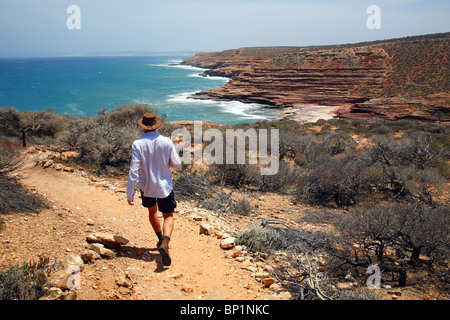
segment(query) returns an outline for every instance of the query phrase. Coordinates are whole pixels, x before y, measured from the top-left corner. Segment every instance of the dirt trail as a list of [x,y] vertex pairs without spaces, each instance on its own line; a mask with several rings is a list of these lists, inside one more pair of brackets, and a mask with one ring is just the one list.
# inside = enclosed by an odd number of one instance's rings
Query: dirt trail
[[[192,208],[190,203],[180,202],[175,215],[175,227],[170,244],[172,260],[172,265],[167,268],[162,266],[159,253],[156,249],[156,237],[150,225],[146,209],[142,207],[137,196],[134,206],[129,206],[124,193],[92,185],[89,178],[77,170],[73,173],[43,168],[30,163],[23,171],[25,185],[49,200],[53,208],[34,214],[25,215],[17,214],[7,216],[0,237],[0,265],[4,266],[31,260],[36,261],[40,255],[61,261],[69,252],[80,253],[87,245],[86,236],[89,232],[106,231],[119,234],[127,238],[130,242],[120,250],[114,259],[100,259],[90,265],[86,264],[81,274],[81,288],[77,292],[77,299],[261,299],[274,293],[265,288],[247,271],[242,269],[239,261],[226,256],[231,253],[220,248],[220,240],[215,237],[199,235],[199,223],[187,217]],[[116,280],[119,275],[126,275],[134,287],[128,288],[117,285]]]

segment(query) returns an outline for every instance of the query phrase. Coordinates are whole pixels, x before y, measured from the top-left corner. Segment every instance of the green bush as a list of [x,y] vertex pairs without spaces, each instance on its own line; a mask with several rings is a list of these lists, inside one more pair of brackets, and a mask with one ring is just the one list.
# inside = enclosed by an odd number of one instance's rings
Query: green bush
[[[83,119],[73,119],[70,130],[60,139],[65,143],[80,151],[79,161],[93,165],[104,166],[113,166],[119,168],[126,169],[131,158],[131,146],[134,140],[143,134],[143,130],[137,125],[137,119],[142,118],[143,114],[150,112],[158,114],[159,112],[147,105],[139,104],[133,105],[123,105],[111,111],[104,109],[99,111],[97,116]],[[160,117],[165,118],[165,116]]]
[[263,252],[268,252],[279,249],[283,247],[282,242],[282,235],[274,229],[265,227],[259,224],[257,224],[240,232],[237,236],[236,242],[240,245],[245,245],[248,249],[252,251]]
[[48,263],[48,259],[44,258],[40,258],[38,262],[25,262],[21,265],[17,264],[4,271],[0,271],[0,300],[35,300],[40,298],[44,293],[43,287],[46,282],[47,277],[46,273],[49,268]]

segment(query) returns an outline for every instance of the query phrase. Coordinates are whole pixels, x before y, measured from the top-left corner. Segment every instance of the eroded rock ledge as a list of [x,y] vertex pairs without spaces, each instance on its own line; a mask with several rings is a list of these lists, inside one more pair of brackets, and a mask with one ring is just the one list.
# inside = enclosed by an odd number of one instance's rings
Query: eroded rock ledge
[[276,47],[244,48],[214,53],[201,52],[183,61],[183,64],[209,69],[203,75],[224,76],[232,79],[224,86],[195,94],[193,98],[202,99],[235,100],[248,103],[258,103],[280,108],[299,108],[303,106],[337,106],[336,116],[343,118],[366,118],[375,117],[391,119],[412,119],[426,121],[449,121],[449,89],[448,72],[449,68],[448,53],[450,33],[446,33],[358,44],[315,47]]

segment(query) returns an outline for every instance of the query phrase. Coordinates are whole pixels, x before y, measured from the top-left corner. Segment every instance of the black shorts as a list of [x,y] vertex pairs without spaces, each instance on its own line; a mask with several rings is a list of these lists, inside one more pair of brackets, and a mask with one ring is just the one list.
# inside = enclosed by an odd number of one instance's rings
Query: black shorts
[[152,207],[157,204],[158,204],[158,208],[160,212],[165,213],[173,213],[175,208],[177,207],[177,204],[174,196],[174,192],[173,191],[165,198],[158,198],[148,197],[144,196],[144,195],[141,189],[141,193],[142,201],[142,205],[147,208]]

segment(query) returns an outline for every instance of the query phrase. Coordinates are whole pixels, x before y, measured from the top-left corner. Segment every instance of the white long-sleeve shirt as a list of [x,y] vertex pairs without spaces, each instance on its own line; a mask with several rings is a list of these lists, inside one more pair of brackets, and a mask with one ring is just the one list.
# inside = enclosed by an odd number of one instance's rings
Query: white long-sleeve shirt
[[174,145],[171,139],[160,135],[155,131],[151,131],[146,133],[140,138],[134,141],[132,145],[132,151],[130,167],[127,183],[127,199],[133,202],[136,182],[146,197],[163,198],[167,197],[173,189],[172,175],[169,167],[177,168],[181,166],[181,162]]

